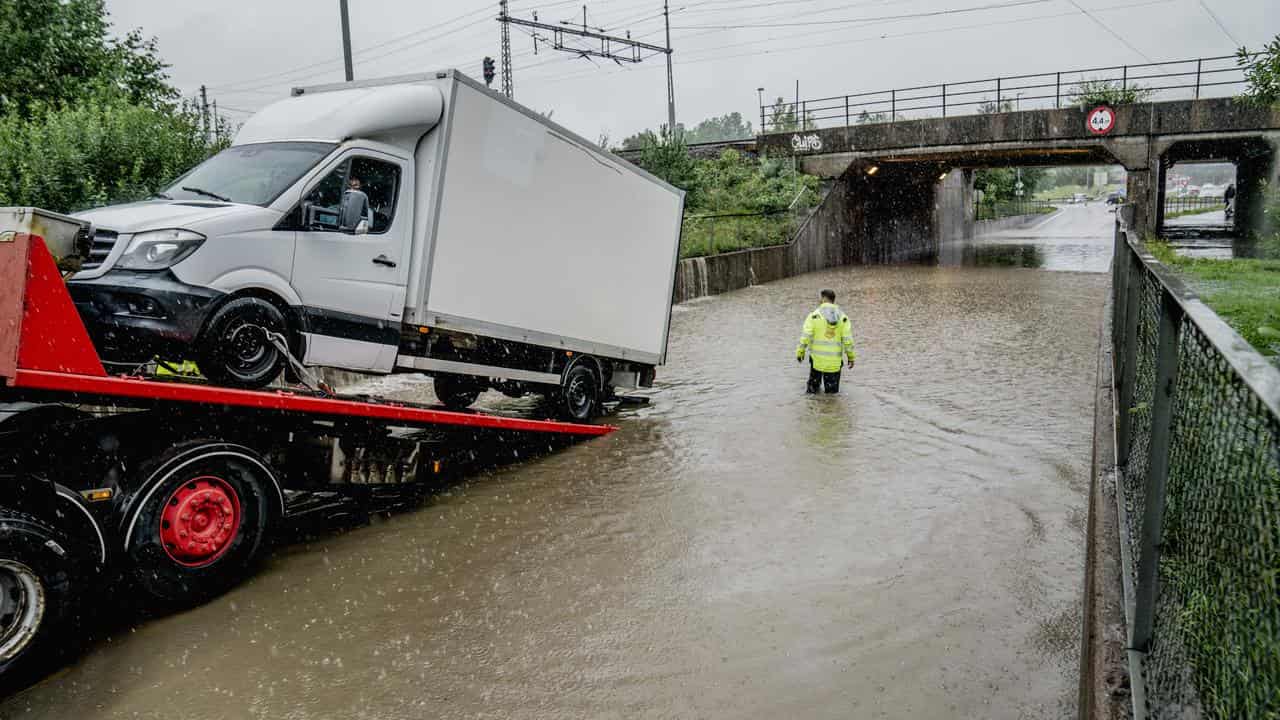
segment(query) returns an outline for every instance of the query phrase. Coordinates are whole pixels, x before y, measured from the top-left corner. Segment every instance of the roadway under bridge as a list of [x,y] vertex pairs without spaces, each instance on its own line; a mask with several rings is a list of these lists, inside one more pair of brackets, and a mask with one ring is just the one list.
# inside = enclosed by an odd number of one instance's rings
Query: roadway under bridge
[[[1075,718],[1082,580],[1099,326],[1109,281],[1114,215],[1097,203],[1067,207],[1032,227],[945,246],[934,264],[834,268],[685,303],[674,309],[669,364],[660,370],[651,404],[614,417],[619,433],[500,468],[439,491],[423,506],[347,532],[336,522],[276,548],[253,578],[216,600],[176,615],[137,618],[132,597],[102,597],[91,619],[101,635],[70,667],[0,705],[0,717],[101,719],[125,717],[242,718],[1048,718]],[[823,287],[832,287],[853,319],[860,357],[836,396],[805,396],[807,368],[793,359],[801,323]],[[429,383],[404,376],[378,380],[377,392],[430,402]],[[488,392],[481,405],[539,417],[539,407]]]
[[1155,233],[1163,227],[1165,174],[1178,163],[1201,161],[1232,162],[1237,167],[1236,234],[1261,226],[1265,188],[1276,186],[1280,143],[1280,110],[1244,105],[1226,97],[1116,106],[1114,127],[1105,135],[1094,134],[1087,126],[1088,111],[1080,108],[1032,110],[865,124],[761,135],[756,142],[759,152],[797,157],[805,171],[848,184],[849,217],[859,219],[854,231],[866,234],[865,245],[912,249],[935,249],[941,240],[964,233],[972,223],[973,168],[1015,166],[1122,165],[1128,173],[1128,200],[1134,207],[1134,226]]

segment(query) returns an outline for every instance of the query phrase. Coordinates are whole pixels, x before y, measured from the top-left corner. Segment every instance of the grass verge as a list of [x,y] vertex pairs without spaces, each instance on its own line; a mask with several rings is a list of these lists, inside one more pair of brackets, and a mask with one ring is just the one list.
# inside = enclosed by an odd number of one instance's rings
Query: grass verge
[[1210,259],[1181,257],[1168,243],[1158,240],[1150,240],[1148,246],[1157,259],[1183,276],[1206,304],[1217,313],[1260,352],[1275,362],[1280,361],[1280,259]]

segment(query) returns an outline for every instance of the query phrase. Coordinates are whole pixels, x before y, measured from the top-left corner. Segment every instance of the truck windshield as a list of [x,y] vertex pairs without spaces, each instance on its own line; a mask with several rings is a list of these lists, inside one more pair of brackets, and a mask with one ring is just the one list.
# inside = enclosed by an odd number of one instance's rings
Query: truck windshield
[[314,142],[275,142],[229,147],[197,166],[165,188],[163,194],[173,199],[196,200],[224,199],[231,202],[267,206],[317,163],[333,151],[335,144]]

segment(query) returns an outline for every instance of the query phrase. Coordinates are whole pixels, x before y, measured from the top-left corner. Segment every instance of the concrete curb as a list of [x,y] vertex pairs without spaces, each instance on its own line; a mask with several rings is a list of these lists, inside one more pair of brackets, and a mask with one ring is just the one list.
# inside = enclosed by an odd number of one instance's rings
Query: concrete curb
[[1111,332],[1112,303],[1110,297],[1104,306],[1099,343],[1095,403],[1094,438],[1086,538],[1083,597],[1078,718],[1082,720],[1122,720],[1130,717],[1130,685],[1127,660],[1127,644],[1115,485],[1114,447],[1115,400],[1113,394]]

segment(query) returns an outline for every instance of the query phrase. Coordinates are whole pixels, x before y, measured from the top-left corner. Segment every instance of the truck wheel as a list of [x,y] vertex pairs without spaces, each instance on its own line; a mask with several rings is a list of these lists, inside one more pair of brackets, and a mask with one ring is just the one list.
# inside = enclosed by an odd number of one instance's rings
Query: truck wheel
[[[242,580],[261,548],[270,511],[269,488],[271,481],[263,464],[240,449],[228,450],[224,446],[196,443],[179,446],[143,467],[140,476],[150,479],[138,492],[145,493],[125,529],[127,553],[131,561],[133,577],[140,587],[158,601],[179,604],[200,601],[218,595]],[[202,445],[209,445],[209,452],[200,452]]]
[[269,340],[265,331],[287,334],[288,327],[284,314],[272,303],[257,297],[239,297],[219,307],[209,320],[202,335],[197,351],[201,372],[212,381],[220,385],[251,389],[261,388],[275,379],[280,373],[286,362],[285,357]]
[[582,422],[590,420],[597,414],[599,406],[599,384],[594,373],[589,367],[579,364],[569,370],[565,376],[559,392],[558,404],[560,412],[565,419]]
[[452,410],[464,410],[471,406],[482,392],[482,388],[478,382],[472,379],[457,375],[442,374],[433,377],[433,388],[438,399],[448,408]]
[[60,637],[75,638],[76,610],[82,577],[77,568],[70,544],[49,525],[28,514],[0,508],[0,671],[1,685],[16,688],[33,679],[46,663],[66,648]]

